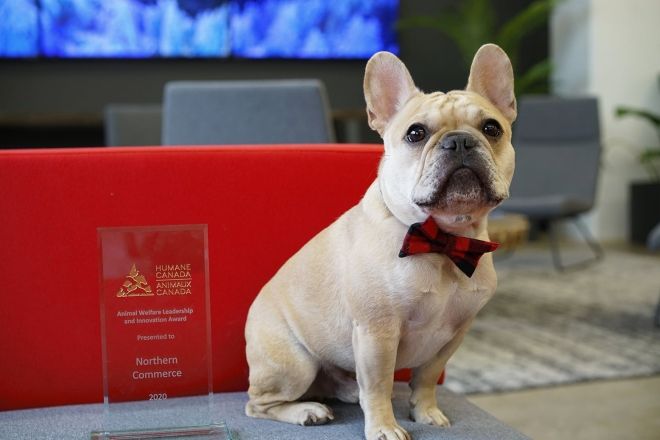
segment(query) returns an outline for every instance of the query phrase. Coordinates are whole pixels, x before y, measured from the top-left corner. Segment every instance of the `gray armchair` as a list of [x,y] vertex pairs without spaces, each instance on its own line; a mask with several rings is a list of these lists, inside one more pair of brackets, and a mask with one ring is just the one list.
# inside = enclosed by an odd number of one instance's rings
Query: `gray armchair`
[[601,150],[599,129],[598,106],[596,98],[563,98],[547,96],[528,96],[519,100],[518,119],[513,128],[513,144],[516,151],[516,169],[511,188],[511,198],[501,206],[501,210],[525,215],[542,230],[547,230],[549,234],[554,264],[559,271],[569,267],[562,263],[556,226],[559,221],[572,220],[594,254],[594,258],[578,264],[599,259],[603,254],[602,249],[578,217],[591,210],[594,205]]
[[330,119],[325,89],[322,83],[316,80],[274,80],[270,81],[187,81],[171,82],[166,85],[164,97],[163,145],[246,144],[300,143],[325,143],[335,141]]

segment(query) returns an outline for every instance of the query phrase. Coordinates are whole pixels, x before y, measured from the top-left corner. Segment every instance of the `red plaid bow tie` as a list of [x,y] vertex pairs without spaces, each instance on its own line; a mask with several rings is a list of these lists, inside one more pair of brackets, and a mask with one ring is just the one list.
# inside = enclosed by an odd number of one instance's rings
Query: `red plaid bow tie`
[[425,222],[413,224],[408,231],[399,254],[399,258],[421,253],[439,253],[448,256],[460,270],[470,278],[474,272],[479,260],[484,253],[491,252],[497,249],[500,244],[497,243],[457,236],[441,231],[430,216]]

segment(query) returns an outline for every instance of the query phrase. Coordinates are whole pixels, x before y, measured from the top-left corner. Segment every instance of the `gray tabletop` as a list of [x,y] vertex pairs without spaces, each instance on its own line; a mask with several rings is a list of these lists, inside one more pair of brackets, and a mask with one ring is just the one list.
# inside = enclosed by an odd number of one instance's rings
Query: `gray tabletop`
[[[117,405],[109,410],[101,404],[77,405],[14,411],[0,412],[0,439],[88,439],[92,430],[147,428],[162,426],[193,425],[225,421],[234,440],[256,439],[288,440],[327,439],[362,439],[364,426],[363,415],[359,406],[337,402],[329,402],[335,414],[335,420],[328,425],[303,427],[268,420],[248,418],[243,411],[248,396],[244,393],[220,393],[207,399],[193,398],[172,399],[154,405],[150,402],[140,402]],[[417,440],[429,439],[512,440],[528,438],[467,401],[464,397],[452,393],[441,387],[437,387],[440,406],[452,422],[451,428],[440,428],[411,422],[408,416],[409,407],[408,403],[409,391],[407,385],[396,383],[393,401],[397,421]]]

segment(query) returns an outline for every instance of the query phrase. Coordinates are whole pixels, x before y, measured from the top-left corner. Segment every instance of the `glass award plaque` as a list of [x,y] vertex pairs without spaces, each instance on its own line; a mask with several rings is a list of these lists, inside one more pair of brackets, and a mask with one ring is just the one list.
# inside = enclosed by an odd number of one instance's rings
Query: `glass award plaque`
[[[104,390],[104,398],[108,415],[102,431],[95,434],[130,435],[134,428],[136,438],[160,438],[164,432],[161,428],[168,428],[172,437],[186,437],[186,431],[196,436],[208,431],[206,438],[230,438],[217,436],[217,424],[210,420],[211,414],[208,410],[212,393],[212,367],[210,339],[210,308],[207,234],[207,225],[99,228],[101,312]],[[171,418],[156,422],[158,415],[172,410],[181,415],[187,411],[175,411],[181,405],[191,409],[192,419]],[[150,415],[143,426],[125,426],[126,414],[134,415],[142,410]],[[120,430],[113,434],[110,430]]]

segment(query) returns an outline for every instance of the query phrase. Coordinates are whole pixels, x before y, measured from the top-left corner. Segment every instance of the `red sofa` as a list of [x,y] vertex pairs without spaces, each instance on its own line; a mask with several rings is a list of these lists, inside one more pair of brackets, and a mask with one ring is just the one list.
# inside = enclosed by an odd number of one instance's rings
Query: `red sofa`
[[215,392],[245,390],[247,386],[247,365],[245,360],[243,330],[247,310],[258,291],[290,255],[347,209],[357,203],[375,175],[383,147],[374,145],[294,145],[284,146],[110,148],[0,151],[0,410],[103,401],[101,353],[97,226],[208,224],[214,378]]

